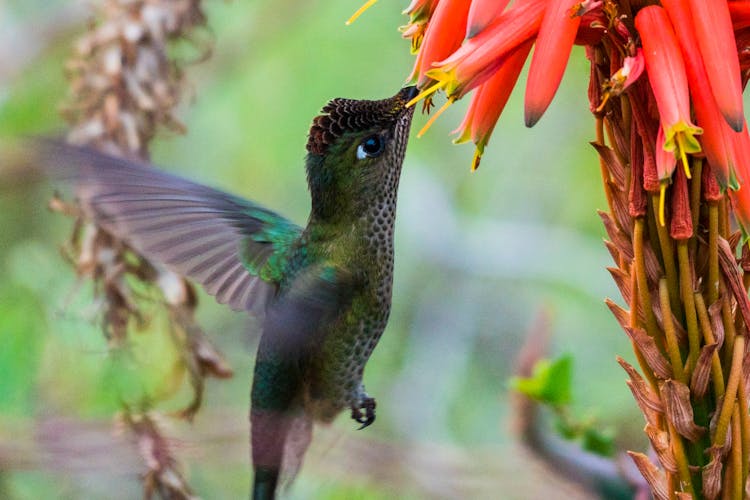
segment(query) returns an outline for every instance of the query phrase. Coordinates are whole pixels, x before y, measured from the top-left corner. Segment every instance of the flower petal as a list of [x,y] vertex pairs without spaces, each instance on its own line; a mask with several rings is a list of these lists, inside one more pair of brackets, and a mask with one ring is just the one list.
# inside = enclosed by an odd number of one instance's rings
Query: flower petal
[[734,170],[736,161],[734,157],[733,137],[736,133],[725,120],[718,107],[711,90],[705,66],[698,47],[699,43],[692,28],[693,24],[691,11],[683,8],[684,2],[680,0],[662,0],[662,4],[666,10],[675,28],[675,32],[679,41],[687,75],[697,124],[704,130],[700,140],[703,150],[719,181],[722,186],[727,186],[730,179],[734,177]]
[[472,140],[476,146],[476,151],[472,165],[472,170],[476,170],[487,143],[515,85],[530,51],[533,42],[529,40],[508,55],[499,69],[484,83],[476,89],[463,122],[454,133],[461,134],[453,143],[460,143]]
[[[664,149],[673,152],[682,162],[687,176],[690,177],[687,154],[701,152],[700,145],[695,136],[702,133],[701,129],[690,122],[690,104],[686,72],[679,45],[665,9],[658,6],[649,6],[640,10],[635,19],[635,25],[641,36],[648,78],[656,101],[664,136]],[[660,173],[660,180],[665,180],[663,169]]]
[[742,130],[744,117],[741,76],[733,27],[727,0],[688,0],[680,3],[681,8],[691,10],[693,15],[693,28],[699,41],[698,46],[703,59],[711,88],[720,110],[731,127],[738,132]]
[[535,35],[541,23],[547,0],[521,0],[504,12],[476,36],[468,40],[448,58],[435,64],[436,68],[428,72],[430,77],[443,83],[446,93],[458,99],[488,79],[500,65],[507,54]]
[[640,10],[635,19],[636,27],[641,36],[648,78],[654,93],[662,124],[665,129],[682,120],[688,122],[690,117],[690,106],[686,73],[679,46],[670,22],[664,9],[658,6],[649,6]]
[[750,27],[750,2],[739,2],[735,1],[728,4],[730,14],[734,31],[738,31]]
[[461,44],[464,38],[466,25],[470,4],[470,0],[442,0],[437,5],[424,35],[418,59],[419,67],[415,75],[418,87],[423,88],[432,81],[426,74],[435,62],[443,59],[453,53]]
[[475,36],[494,20],[507,6],[511,0],[472,0],[468,16],[466,35],[467,39]]
[[540,118],[549,105],[559,86],[569,58],[581,19],[576,13],[571,14],[571,10],[578,2],[574,0],[551,0],[547,8],[539,30],[535,49],[532,57],[526,89],[525,106],[525,121],[527,127],[532,127]]

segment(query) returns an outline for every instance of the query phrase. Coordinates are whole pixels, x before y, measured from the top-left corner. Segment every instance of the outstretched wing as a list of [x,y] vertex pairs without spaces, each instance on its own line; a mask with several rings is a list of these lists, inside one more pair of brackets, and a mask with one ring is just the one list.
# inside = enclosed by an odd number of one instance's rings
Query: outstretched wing
[[158,170],[148,165],[107,155],[93,150],[52,141],[40,141],[35,146],[35,159],[56,178],[63,178],[73,183],[82,208],[102,227],[124,241],[147,258],[199,283],[221,303],[228,304],[233,310],[245,310],[256,314],[264,312],[268,298],[275,290],[279,276],[278,270],[288,249],[301,232],[301,228],[279,215],[243,199]]

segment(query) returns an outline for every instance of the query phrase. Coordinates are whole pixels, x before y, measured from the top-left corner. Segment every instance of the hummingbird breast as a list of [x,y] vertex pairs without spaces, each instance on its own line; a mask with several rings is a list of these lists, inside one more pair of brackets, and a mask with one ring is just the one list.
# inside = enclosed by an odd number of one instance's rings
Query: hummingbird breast
[[349,262],[363,278],[363,286],[356,291],[347,310],[320,336],[320,342],[313,350],[309,364],[306,406],[316,420],[330,421],[342,410],[357,404],[365,394],[362,382],[364,369],[387,324],[391,306],[393,271],[393,236],[395,212],[395,190],[391,196],[385,196],[382,202],[375,205],[354,224],[354,238],[343,245],[351,252]]

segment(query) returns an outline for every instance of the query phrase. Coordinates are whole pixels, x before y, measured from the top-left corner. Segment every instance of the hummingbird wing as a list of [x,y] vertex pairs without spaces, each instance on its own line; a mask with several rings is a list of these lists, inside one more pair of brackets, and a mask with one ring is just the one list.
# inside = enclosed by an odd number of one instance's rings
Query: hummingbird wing
[[203,285],[207,292],[235,310],[244,310],[262,316],[269,298],[276,290],[281,275],[276,272],[288,249],[301,233],[302,229],[279,215],[242,198],[192,182],[156,169],[147,164],[108,155],[91,149],[47,140],[36,143],[34,159],[54,177],[71,181],[75,186],[77,196],[84,210],[99,225],[128,244],[152,262],[160,264]]

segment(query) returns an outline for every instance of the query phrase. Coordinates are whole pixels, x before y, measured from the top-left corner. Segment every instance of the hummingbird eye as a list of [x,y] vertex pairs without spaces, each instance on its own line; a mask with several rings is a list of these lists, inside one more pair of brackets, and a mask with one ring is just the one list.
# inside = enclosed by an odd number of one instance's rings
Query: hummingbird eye
[[374,158],[379,156],[384,151],[384,141],[382,137],[378,135],[374,135],[368,137],[361,142],[358,147],[356,153],[357,159],[361,160],[367,158]]

